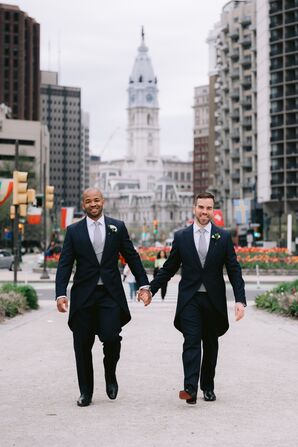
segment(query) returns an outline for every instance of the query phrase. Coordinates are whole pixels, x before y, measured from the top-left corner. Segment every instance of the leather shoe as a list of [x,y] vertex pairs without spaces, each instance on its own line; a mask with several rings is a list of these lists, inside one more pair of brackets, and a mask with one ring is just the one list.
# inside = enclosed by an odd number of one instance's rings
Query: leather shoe
[[91,404],[92,398],[92,397],[88,395],[84,394],[82,394],[77,401],[77,405],[81,407],[84,407],[89,406],[90,402]]
[[196,392],[192,392],[187,387],[186,389],[179,392],[179,398],[186,401],[187,404],[196,404],[197,400],[197,396]]
[[106,391],[107,395],[111,400],[115,400],[117,396],[118,392],[118,385],[117,381],[113,383],[106,383]]
[[206,401],[210,401],[208,402],[214,401],[216,400],[216,396],[213,390],[204,390],[203,392],[204,400]]

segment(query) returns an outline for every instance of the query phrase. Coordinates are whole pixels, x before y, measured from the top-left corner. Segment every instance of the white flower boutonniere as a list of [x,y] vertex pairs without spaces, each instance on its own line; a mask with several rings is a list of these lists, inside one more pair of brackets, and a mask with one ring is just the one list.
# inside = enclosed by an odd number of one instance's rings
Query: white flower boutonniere
[[113,232],[117,232],[118,230],[116,226],[114,225],[108,225],[108,228]]
[[218,233],[216,233],[214,234],[210,237],[216,241],[220,239],[221,237],[222,236]]

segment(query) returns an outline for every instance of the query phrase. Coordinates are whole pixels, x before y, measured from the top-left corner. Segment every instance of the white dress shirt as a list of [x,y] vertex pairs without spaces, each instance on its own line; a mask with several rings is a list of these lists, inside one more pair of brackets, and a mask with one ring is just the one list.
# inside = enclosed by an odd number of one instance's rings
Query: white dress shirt
[[198,231],[202,228],[204,228],[206,230],[204,234],[204,235],[206,242],[207,250],[208,252],[211,236],[211,232],[212,226],[210,221],[205,227],[201,226],[202,227],[198,226],[196,222],[195,221],[193,225],[194,237],[195,244],[197,251],[200,237],[200,232]]
[[[199,226],[194,220],[193,228],[193,232],[195,245],[198,252],[199,241],[200,237],[205,237],[207,252],[208,252],[211,236],[211,232],[212,226],[210,221],[206,226]],[[206,288],[202,283],[198,291],[201,292],[206,292]],[[205,230],[205,234],[201,234],[199,230],[202,228],[206,229]]]
[[[89,237],[92,244],[93,245],[94,238],[95,222],[95,221],[90,218],[87,215],[86,217],[86,221]],[[98,222],[100,223],[99,227],[101,232],[103,244],[105,243],[106,231],[105,223],[104,219],[104,215],[102,215],[96,222]],[[98,283],[99,285],[103,284],[101,280],[101,278],[100,277]],[[60,296],[56,298],[57,300],[61,298],[65,298],[65,296]]]
[[[95,221],[87,216],[86,219],[87,227],[89,235],[90,240],[93,245],[94,237]],[[106,231],[105,223],[104,219],[104,215],[102,215],[96,222],[99,222],[100,225],[99,226],[101,233],[103,244],[105,243]]]

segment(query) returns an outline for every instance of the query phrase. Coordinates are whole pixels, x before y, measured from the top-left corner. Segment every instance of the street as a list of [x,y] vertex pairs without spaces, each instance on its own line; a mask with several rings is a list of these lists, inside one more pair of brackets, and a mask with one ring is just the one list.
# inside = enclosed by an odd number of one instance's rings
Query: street
[[[33,285],[38,292],[40,308],[9,320],[0,325],[0,347],[2,368],[0,370],[1,404],[0,408],[1,444],[6,447],[30,447],[34,446],[61,447],[101,446],[106,447],[151,447],[201,445],[205,447],[296,447],[298,434],[296,415],[298,411],[298,401],[294,396],[298,387],[298,360],[296,355],[298,344],[297,321],[255,309],[254,296],[283,281],[283,277],[259,278],[249,277],[246,283],[248,303],[244,320],[235,324],[233,312],[233,294],[229,283],[227,288],[230,329],[220,340],[220,348],[216,379],[217,402],[207,404],[200,396],[197,405],[189,406],[178,399],[178,392],[183,386],[183,375],[181,358],[182,336],[173,326],[179,278],[176,274],[169,283],[166,298],[163,303],[158,292],[148,309],[138,302],[128,300],[133,320],[123,330],[122,352],[118,370],[119,395],[116,401],[110,401],[105,394],[101,349],[98,340],[94,347],[95,391],[92,406],[85,408],[77,407],[78,390],[71,334],[67,324],[67,315],[58,313],[54,301],[54,275],[47,281],[40,281],[40,274],[31,273],[36,263],[36,255],[26,255],[19,277],[22,281]],[[7,272],[0,277],[2,281],[8,280],[13,272]],[[125,290],[128,297],[128,284],[124,283]]]
[[233,317],[233,305],[229,302],[230,330],[221,340],[216,380],[217,401],[213,403],[204,402],[200,396],[197,405],[189,406],[178,399],[178,392],[183,387],[181,358],[182,336],[173,326],[175,303],[170,301],[154,304],[145,309],[142,304],[134,302],[129,304],[133,319],[123,330],[122,352],[118,370],[119,394],[116,401],[110,401],[105,394],[102,361],[102,352],[98,340],[94,347],[95,390],[93,402],[88,408],[79,408],[76,404],[78,392],[71,333],[67,325],[67,315],[58,313],[52,301],[41,300],[40,309],[7,321],[0,325],[0,336],[1,368],[0,373],[1,395],[0,417],[1,433],[1,445],[8,447],[80,447],[84,446],[121,447],[152,447],[200,445],[207,447],[296,447],[298,434],[297,418],[298,410],[298,401],[295,396],[298,388],[298,360],[296,355],[298,344],[297,322],[258,310],[250,302],[245,319],[235,324]]

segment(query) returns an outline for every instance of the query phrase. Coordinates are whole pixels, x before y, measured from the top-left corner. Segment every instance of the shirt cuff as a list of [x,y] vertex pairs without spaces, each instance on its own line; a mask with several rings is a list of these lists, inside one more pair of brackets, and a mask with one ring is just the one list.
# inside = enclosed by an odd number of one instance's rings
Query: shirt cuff
[[67,296],[59,296],[56,298],[56,302],[57,301],[62,298],[67,298]]
[[245,307],[247,307],[247,304],[241,301],[236,301],[236,303],[240,303]]

